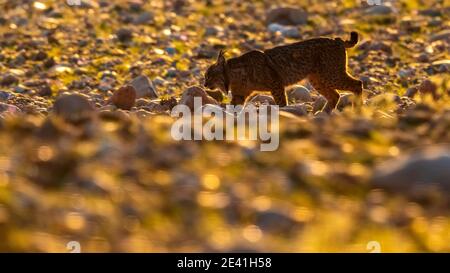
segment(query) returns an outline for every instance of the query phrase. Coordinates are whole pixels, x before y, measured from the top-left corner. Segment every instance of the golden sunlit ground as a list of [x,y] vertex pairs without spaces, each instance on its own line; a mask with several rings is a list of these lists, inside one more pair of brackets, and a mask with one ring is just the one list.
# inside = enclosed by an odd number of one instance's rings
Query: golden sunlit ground
[[[447,170],[450,154],[450,56],[450,1],[397,0],[378,10],[360,1],[345,0],[331,1],[308,0],[286,1],[141,1],[137,0],[83,1],[81,6],[67,4],[63,1],[0,1],[0,252],[68,252],[67,242],[80,242],[82,252],[202,252],[227,251],[304,252],[371,252],[372,241],[378,242],[382,252],[450,252],[450,175]],[[220,49],[227,49],[227,57],[234,57],[252,49],[262,49],[319,36],[347,38],[352,30],[360,32],[361,39],[357,47],[349,50],[349,71],[364,82],[364,104],[359,112],[343,99],[339,109],[330,116],[312,114],[320,103],[320,96],[306,81],[301,83],[311,90],[310,100],[290,102],[306,110],[303,115],[283,114],[280,118],[280,148],[273,152],[260,152],[259,143],[244,141],[175,141],[169,133],[174,119],[169,114],[170,106],[189,86],[201,84],[205,70],[215,59]],[[152,81],[159,98],[139,98],[131,110],[118,110],[109,100],[114,91],[139,75],[145,75]],[[264,20],[271,7],[289,6],[305,9],[308,21],[288,28],[285,33],[271,31]],[[82,93],[97,107],[91,111],[80,101],[53,107],[55,101],[62,93]],[[429,163],[439,167],[429,168],[427,158],[416,164],[411,163],[424,149],[438,159]],[[396,168],[396,175],[385,175],[391,168]]]

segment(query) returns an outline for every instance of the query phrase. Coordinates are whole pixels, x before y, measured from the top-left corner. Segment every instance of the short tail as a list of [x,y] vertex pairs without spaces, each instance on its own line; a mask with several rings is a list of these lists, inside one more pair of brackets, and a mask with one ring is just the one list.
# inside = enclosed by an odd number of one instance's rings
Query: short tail
[[350,34],[350,40],[344,41],[344,44],[345,48],[351,48],[355,46],[358,42],[359,36],[357,32],[353,31]]

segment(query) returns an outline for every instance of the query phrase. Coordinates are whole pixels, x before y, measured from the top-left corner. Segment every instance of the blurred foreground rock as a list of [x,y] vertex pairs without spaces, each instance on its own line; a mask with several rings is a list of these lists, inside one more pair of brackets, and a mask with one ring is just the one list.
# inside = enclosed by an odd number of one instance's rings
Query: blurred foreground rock
[[450,147],[446,146],[444,147],[436,147],[424,148],[396,159],[389,160],[379,165],[375,170],[372,180],[373,185],[390,191],[409,194],[416,197],[425,194],[430,190],[434,190],[442,192],[446,194],[450,194]]
[[95,111],[95,108],[85,95],[79,94],[70,94],[68,95],[63,95],[56,100],[53,106],[54,113],[61,117],[65,120],[72,123],[76,123],[84,121],[90,119]]

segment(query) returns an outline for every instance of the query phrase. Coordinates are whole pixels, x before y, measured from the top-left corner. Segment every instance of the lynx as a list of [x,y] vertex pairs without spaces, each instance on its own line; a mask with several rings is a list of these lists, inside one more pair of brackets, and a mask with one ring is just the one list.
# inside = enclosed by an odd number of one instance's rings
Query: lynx
[[231,104],[244,104],[248,96],[255,91],[270,91],[276,102],[279,106],[287,106],[285,87],[295,84],[307,78],[316,90],[328,100],[322,111],[329,113],[335,109],[340,97],[337,90],[345,90],[353,92],[361,101],[362,83],[347,73],[347,56],[346,49],[354,47],[358,41],[358,32],[351,32],[349,40],[345,41],[340,38],[315,38],[262,51],[253,50],[235,58],[225,59],[224,51],[220,51],[216,62],[209,67],[205,74],[204,87],[211,89],[218,89],[226,94],[231,89],[232,99]]

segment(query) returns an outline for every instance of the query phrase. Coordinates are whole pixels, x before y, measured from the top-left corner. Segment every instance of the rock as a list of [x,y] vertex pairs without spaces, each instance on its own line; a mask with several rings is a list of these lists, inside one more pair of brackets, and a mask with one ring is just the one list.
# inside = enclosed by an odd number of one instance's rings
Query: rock
[[39,51],[31,58],[35,61],[42,61],[46,59],[47,59],[48,55],[43,51]]
[[157,86],[164,86],[167,82],[167,81],[160,77],[157,77],[153,79],[153,84]]
[[65,120],[72,123],[77,123],[85,121],[91,119],[91,118],[95,112],[95,108],[85,95],[74,93],[76,94],[71,94],[63,95],[57,98],[53,106],[53,112],[57,115],[61,117]]
[[355,98],[354,94],[348,93],[341,95],[337,105],[337,110],[338,108],[341,112],[345,107],[351,106],[353,103],[354,98]]
[[112,103],[117,107],[124,110],[129,110],[134,106],[136,99],[136,92],[133,86],[129,85],[120,88],[115,91],[111,99]]
[[9,73],[3,76],[0,81],[0,85],[7,86],[14,84],[17,84],[19,81],[19,79],[15,76],[13,74],[9,74]]
[[432,42],[442,40],[446,40],[444,41],[450,42],[450,30],[444,30],[439,32],[435,34],[434,34],[430,37],[430,41]]
[[275,105],[277,104],[271,95],[259,94],[255,94],[257,95],[254,95],[249,98],[248,99],[248,103],[258,104]]
[[426,9],[424,10],[419,10],[419,14],[421,15],[433,17],[438,17],[442,15],[441,11],[438,9]]
[[292,219],[289,215],[282,212],[283,211],[278,211],[274,209],[273,210],[258,212],[256,219],[256,224],[264,231],[270,233],[281,234],[285,234],[293,231],[298,229],[298,223]]
[[210,26],[205,29],[205,34],[203,35],[208,36],[215,36],[219,34],[219,33],[223,31],[224,30],[220,27],[216,26]]
[[385,42],[377,41],[375,42],[371,42],[368,48],[369,50],[376,51],[383,51],[389,54],[392,54],[392,49],[390,45]]
[[291,26],[285,26],[280,24],[274,23],[273,23],[268,26],[269,31],[273,33],[277,33],[277,32],[281,33],[282,36],[290,38],[298,38],[300,37],[300,33],[298,29],[298,28]]
[[25,86],[20,84],[21,85],[19,85],[15,87],[14,88],[14,92],[19,93],[25,93],[30,91],[30,89]]
[[178,103],[175,97],[173,96],[167,99],[162,99],[160,100],[160,104],[164,109],[168,110],[172,110],[172,108],[176,106]]
[[133,23],[137,25],[143,25],[151,23],[154,19],[154,15],[152,13],[148,12],[143,12],[133,19]]
[[166,75],[166,77],[171,78],[173,78],[177,76],[178,74],[178,70],[175,68],[171,67],[167,70]]
[[365,13],[371,15],[389,15],[394,13],[394,9],[390,6],[384,5],[374,5],[376,6],[372,6],[366,9]]
[[114,77],[108,76],[102,76],[102,78],[97,88],[101,91],[104,92],[108,92],[106,91],[112,90],[113,87],[111,86],[115,85],[116,81]]
[[450,72],[450,60],[438,60],[440,61],[435,61],[431,64],[430,68],[434,70],[441,73],[448,72]]
[[12,94],[6,91],[0,91],[0,101],[5,101],[12,97]]
[[117,110],[117,107],[114,105],[106,105],[104,106],[100,108],[99,107],[99,111],[112,111]]
[[176,54],[177,52],[176,48],[172,47],[168,47],[164,50],[166,51],[168,55],[172,56]]
[[130,41],[133,37],[133,34],[131,30],[126,28],[120,28],[116,33],[116,35],[119,41],[122,42],[126,42]]
[[198,86],[191,86],[183,93],[180,100],[178,104],[181,105],[187,105],[191,110],[195,110],[194,107],[194,98],[196,97],[200,97],[201,99],[201,105],[209,104],[218,105],[220,104],[213,98],[208,95],[202,87]]
[[404,193],[404,192],[416,194],[423,193],[428,189],[433,188],[450,193],[450,147],[446,146],[444,147],[431,147],[422,149],[399,158],[389,160],[376,167],[372,179],[372,184],[376,187],[378,187],[392,191]]
[[56,63],[53,57],[51,57],[46,60],[45,61],[43,64],[44,67],[48,69],[56,65]]
[[154,98],[152,99],[158,98],[158,96],[156,92],[156,90],[151,80],[147,77],[143,75],[140,75],[131,81],[130,83],[134,88],[136,92],[136,98],[141,98],[145,97]]
[[414,69],[402,69],[398,71],[398,76],[402,78],[407,78],[413,76],[415,72]]
[[132,1],[127,1],[128,3],[129,9],[134,12],[140,12],[143,8],[144,2],[140,0],[130,0]]
[[201,47],[203,48],[198,49],[197,58],[203,58],[210,59],[215,58],[217,54],[216,50],[212,49],[205,48]]
[[327,102],[326,98],[322,96],[318,96],[316,100],[314,101],[313,106],[313,113],[315,113],[321,111]]
[[294,105],[290,105],[282,107],[280,107],[280,111],[288,112],[297,116],[305,116],[309,113],[305,104],[296,104]]
[[280,7],[269,10],[266,16],[266,24],[269,25],[273,23],[284,25],[303,25],[307,23],[308,18],[308,14],[303,10],[298,8],[288,7]]
[[0,115],[2,115],[6,113],[11,114],[16,114],[21,112],[21,111],[18,107],[13,105],[0,102]]
[[289,101],[302,102],[311,102],[312,100],[312,98],[309,90],[305,87],[300,85],[295,85],[297,86],[294,86],[287,91],[288,95],[288,99]]
[[410,89],[409,87],[405,93],[405,97],[406,96],[410,98],[413,98],[417,93],[418,92],[418,88],[416,87],[411,87]]
[[424,53],[420,53],[422,54],[418,55],[417,59],[419,62],[426,63],[429,61],[429,57],[428,54]]
[[150,112],[151,113],[162,113],[169,109],[166,109],[168,108],[164,106],[159,103],[151,101],[152,102],[147,103],[147,104],[144,108]]
[[425,80],[419,85],[418,90],[420,93],[425,94],[429,94],[433,95],[434,98],[437,98],[437,85],[431,81],[427,79],[428,80]]
[[38,92],[37,90],[38,95],[43,97],[50,96],[52,95],[52,91],[51,87],[47,84],[44,85],[38,88]]

